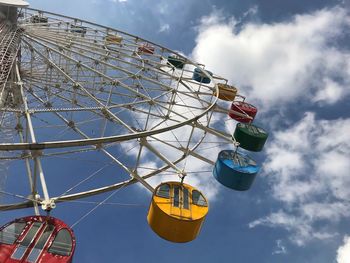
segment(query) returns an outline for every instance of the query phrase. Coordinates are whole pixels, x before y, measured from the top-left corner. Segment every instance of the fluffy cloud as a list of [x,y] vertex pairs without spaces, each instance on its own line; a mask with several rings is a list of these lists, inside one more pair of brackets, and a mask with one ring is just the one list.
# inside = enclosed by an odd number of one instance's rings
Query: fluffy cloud
[[276,243],[276,247],[274,251],[272,253],[273,255],[280,254],[286,254],[287,252],[286,247],[283,245],[282,240],[277,240]]
[[164,32],[169,32],[170,28],[170,25],[168,24],[162,24],[159,29],[160,34],[161,33]]
[[[348,202],[350,195],[349,191],[350,181],[348,177],[350,149],[350,119],[324,120],[317,120],[314,113],[306,113],[303,119],[286,130],[275,132],[274,137],[266,151],[267,157],[264,170],[270,183],[272,196],[284,205],[284,209],[249,223],[250,228],[260,225],[264,225],[272,227],[283,227],[292,233],[291,240],[300,246],[312,239],[323,239],[332,237],[338,233],[330,229],[342,219],[350,216],[350,207]],[[327,222],[327,228],[319,229],[318,222]]]
[[349,29],[350,17],[344,8],[337,7],[332,9],[325,9],[309,14],[298,15],[289,21],[281,23],[267,24],[245,23],[243,26],[233,18],[225,20],[220,12],[215,12],[208,16],[203,18],[199,27],[195,47],[192,54],[194,60],[205,64],[208,68],[230,80],[240,88],[241,93],[247,95],[249,99],[258,102],[263,106],[280,105],[289,102],[294,103],[296,99],[306,99],[324,104],[333,104],[340,100],[350,93],[348,87],[350,80],[349,70],[350,66],[350,51],[336,48],[337,39],[343,37]]
[[292,242],[300,246],[304,245],[307,242],[313,239],[319,239],[321,240],[333,237],[337,234],[335,233],[329,233],[322,230],[318,231],[313,228],[308,220],[302,216],[299,215],[297,216],[285,212],[281,210],[282,211],[275,212],[264,218],[258,219],[250,223],[248,227],[253,228],[260,225],[263,225],[271,227],[280,227],[285,229],[291,232],[290,239]]
[[120,3],[127,2],[127,0],[109,0],[115,3],[119,2]]
[[[326,107],[342,101],[350,93],[348,87],[350,83],[350,51],[339,47],[338,42],[346,37],[350,28],[350,17],[346,9],[338,6],[330,9],[319,10],[312,13],[294,16],[290,20],[274,24],[243,23],[235,18],[225,18],[222,13],[215,11],[207,17],[203,17],[198,28],[198,34],[192,56],[194,60],[205,64],[206,68],[228,79],[239,88],[241,94],[260,106],[260,111],[266,111],[274,107],[280,112],[299,101]],[[313,239],[321,240],[339,236],[336,225],[344,218],[350,216],[349,197],[350,179],[348,179],[350,148],[350,119],[318,120],[314,113],[306,113],[304,117],[295,123],[292,119],[285,130],[274,131],[266,148],[266,158],[263,171],[269,183],[272,196],[283,208],[248,224],[251,228],[261,225],[283,228],[290,232],[290,240],[300,246]],[[273,123],[281,123],[283,116],[275,115],[270,117]],[[259,13],[253,10],[250,16]]]
[[350,262],[350,237],[346,236],[344,239],[344,244],[340,247],[338,248],[337,253],[337,263],[346,263]]
[[341,119],[329,121],[323,120],[316,120],[314,114],[307,112],[304,118],[289,129],[275,132],[274,139],[269,145],[266,151],[268,157],[265,167],[266,173],[271,175],[271,179],[274,183],[272,187],[274,196],[280,200],[286,202],[290,202],[303,201],[311,196],[330,190],[334,197],[345,199],[350,197],[346,187],[350,187],[350,180],[348,180],[346,175],[350,168],[350,164],[347,157],[350,156],[350,136],[348,132],[350,129],[350,119]]

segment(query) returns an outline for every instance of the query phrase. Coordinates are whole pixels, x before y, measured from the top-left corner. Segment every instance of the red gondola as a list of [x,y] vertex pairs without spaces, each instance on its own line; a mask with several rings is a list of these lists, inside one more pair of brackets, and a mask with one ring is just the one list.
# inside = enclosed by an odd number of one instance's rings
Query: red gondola
[[239,122],[246,123],[252,122],[257,112],[257,108],[254,106],[248,103],[240,101],[234,101],[231,106],[231,108],[229,112],[229,116],[233,119]]
[[154,54],[155,49],[156,48],[148,43],[147,43],[145,44],[144,44],[138,47],[138,52],[141,53],[150,54]]
[[19,218],[5,225],[0,228],[0,263],[71,263],[76,245],[75,238],[73,232],[65,223],[58,219],[47,216],[28,216],[30,217]]

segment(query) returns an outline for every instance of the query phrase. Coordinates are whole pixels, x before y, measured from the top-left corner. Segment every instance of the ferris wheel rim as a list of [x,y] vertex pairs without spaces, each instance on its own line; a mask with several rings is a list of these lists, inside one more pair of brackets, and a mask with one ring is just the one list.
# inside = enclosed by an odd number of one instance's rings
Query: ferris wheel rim
[[[106,143],[119,142],[140,138],[144,138],[153,135],[158,134],[176,129],[189,124],[196,125],[196,121],[205,115],[215,107],[218,97],[218,87],[214,86],[216,91],[210,104],[194,117],[187,119],[166,127],[143,131],[134,131],[133,133],[90,138],[85,138],[73,140],[51,141],[28,142],[24,143],[0,143],[0,150],[4,151],[19,150],[38,150],[73,147],[80,146],[86,146],[97,145]],[[39,12],[41,14],[48,14],[85,23],[90,25],[120,33],[145,42],[149,43],[180,57],[185,59],[187,64],[200,68],[201,64],[194,62],[189,59],[184,57],[177,52],[165,47],[129,33],[116,29],[81,19],[52,12],[27,7],[23,9]],[[213,76],[208,74],[204,69],[203,73],[210,78],[213,83],[215,83]],[[4,109],[11,111],[16,112],[19,110],[13,109]],[[184,82],[180,78],[179,82]]]
[[97,145],[107,143],[127,141],[129,140],[148,137],[148,136],[158,134],[176,129],[188,124],[194,122],[203,116],[215,106],[215,104],[209,107],[205,112],[200,115],[188,120],[181,123],[151,131],[138,132],[134,134],[119,135],[106,137],[85,139],[71,140],[61,141],[47,142],[39,143],[41,142],[31,143],[20,143],[0,144],[0,150],[6,150],[4,151],[13,150],[40,150],[57,148],[61,148],[81,146],[86,146]]
[[[91,189],[87,191],[78,192],[73,194],[65,194],[60,196],[52,197],[50,198],[56,203],[62,203],[89,197],[112,191],[132,184],[140,182],[135,177],[115,184],[108,185],[98,188]],[[33,199],[28,201],[20,203],[16,203],[0,205],[0,211],[5,211],[14,210],[33,207],[34,205]],[[165,165],[159,168],[158,169],[143,176],[142,175],[142,179],[147,179],[152,177],[158,175],[172,166],[169,165]],[[172,163],[175,165],[188,157],[189,153],[187,152],[179,158]],[[201,144],[205,137],[205,133],[202,137],[190,150],[193,151]],[[37,203],[41,203],[38,199]]]
[[[160,128],[142,131],[136,131],[133,133],[100,137],[86,138],[73,140],[49,141],[44,142],[40,141],[35,142],[15,143],[0,143],[0,150],[5,151],[28,150],[33,152],[37,151],[39,152],[34,154],[41,157],[40,150],[84,146],[96,146],[96,151],[101,144],[129,141],[148,137],[153,135],[165,133],[184,126],[188,126],[194,129],[202,124],[197,121],[213,110],[216,105],[218,98],[218,88],[215,84],[216,82],[214,77],[205,71],[203,65],[196,63],[186,58],[174,51],[134,35],[115,29],[80,19],[78,21],[101,28],[110,30],[113,32],[118,32],[151,44],[165,50],[174,55],[185,58],[186,63],[201,70],[206,77],[210,78],[215,87],[209,88],[207,89],[212,91],[210,103],[201,109],[201,112],[196,113],[195,117],[183,119],[175,124]],[[76,193],[53,197],[49,198],[57,202],[63,202],[92,196],[116,189],[123,186],[139,182],[135,177],[128,180],[98,188],[94,188],[89,190]],[[21,203],[0,205],[0,210],[9,210],[33,207],[36,201],[30,201]],[[31,8],[24,8],[26,9],[69,19],[77,19],[75,18],[54,13]],[[160,168],[158,172],[147,174],[141,178],[146,179],[172,167],[169,165],[165,165]],[[185,154],[176,160],[172,160],[173,164],[177,164],[183,160],[188,156],[188,153],[183,153]],[[203,136],[192,149],[186,149],[191,150],[197,148],[205,136],[206,131],[204,131]],[[144,62],[140,55],[136,54],[140,59],[140,61]],[[184,80],[178,79],[183,84]],[[194,83],[194,84],[202,86],[202,84]]]

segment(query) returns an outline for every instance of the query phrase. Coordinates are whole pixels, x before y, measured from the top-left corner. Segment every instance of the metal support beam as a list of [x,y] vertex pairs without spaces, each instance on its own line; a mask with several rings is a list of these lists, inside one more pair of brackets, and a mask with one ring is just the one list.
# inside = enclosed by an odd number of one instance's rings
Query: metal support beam
[[141,138],[140,141],[141,145],[142,145],[152,152],[153,153],[163,161],[171,167],[180,175],[185,175],[184,171],[181,170],[172,162],[158,151],[145,139],[147,138]]
[[[46,182],[44,173],[42,167],[40,157],[40,152],[36,152],[32,151],[33,159],[35,164],[36,170],[39,174],[39,178],[41,183],[44,199],[42,202],[42,208],[45,210],[50,210],[55,207],[55,205],[51,199],[50,201],[50,199]],[[27,122],[27,127],[29,131],[31,140],[32,143],[36,143],[35,133],[34,130],[31,118],[31,115],[28,107],[27,100],[23,90],[23,83],[22,83],[18,65],[18,63],[16,63],[16,70],[17,84],[20,90],[21,98],[25,111],[25,115]]]

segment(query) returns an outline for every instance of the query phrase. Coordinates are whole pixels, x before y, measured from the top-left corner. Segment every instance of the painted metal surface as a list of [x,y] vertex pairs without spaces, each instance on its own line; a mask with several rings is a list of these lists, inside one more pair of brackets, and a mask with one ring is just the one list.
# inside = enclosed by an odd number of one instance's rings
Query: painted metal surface
[[[48,108],[36,94],[36,89],[31,93],[26,91],[23,95],[18,92],[16,99],[22,102],[28,96],[35,96],[39,101],[31,100],[33,104],[40,103],[41,107],[34,107],[29,102],[28,111],[22,107],[8,109],[11,111],[22,112],[21,119],[28,120],[36,114],[33,110],[42,110],[51,112],[47,115],[53,114],[57,111],[70,111],[79,112],[76,116],[88,111],[101,117],[101,113],[108,117],[99,118],[102,122],[113,119],[101,133],[85,134],[75,126],[76,135],[59,141],[55,139],[51,142],[49,133],[40,138],[39,129],[34,130],[36,138],[33,142],[30,136],[26,136],[24,140],[8,143],[1,141],[0,150],[17,151],[19,147],[29,148],[34,151],[42,149],[41,153],[45,154],[47,148],[54,143],[55,147],[80,147],[88,144],[101,147],[109,140],[114,140],[121,136],[127,141],[173,130],[182,126],[192,127],[193,121],[205,115],[210,115],[217,98],[208,98],[211,103],[201,103],[201,109],[193,110],[187,114],[179,114],[172,110],[173,102],[179,103],[177,97],[194,99],[191,91],[187,94],[180,92],[184,86],[192,91],[197,90],[198,86],[190,87],[192,72],[188,73],[185,79],[176,88],[172,83],[178,80],[177,73],[169,74],[167,70],[158,70],[159,65],[166,66],[159,61],[160,55],[165,57],[178,54],[166,48],[127,33],[86,21],[39,10],[26,9],[21,12],[21,25],[20,29],[25,28],[21,41],[22,61],[33,61],[31,69],[22,72],[35,72],[36,67],[48,67],[66,80],[56,84],[56,73],[44,82],[52,83],[46,92],[51,93],[51,89],[61,88],[66,85],[84,90],[94,105],[89,109],[89,103],[77,106],[69,105],[50,103],[53,108]],[[113,181],[107,184],[64,196],[45,198],[46,203],[52,201],[56,203],[98,194],[144,180],[130,172],[127,165],[120,164],[131,175],[130,179],[118,182]],[[133,116],[135,111],[147,118],[157,118],[162,125],[155,124],[144,129],[135,129],[133,118],[120,119],[112,111],[118,112],[119,106],[126,109],[124,116]],[[146,63],[135,50],[139,45],[147,43],[155,47],[154,53]],[[106,34],[113,34],[123,36],[123,43],[114,47],[110,52],[106,52],[105,41]],[[72,36],[71,25],[81,25],[78,31],[86,29],[88,34],[88,38],[83,38],[83,34],[75,34],[73,42],[78,44],[66,46],[66,36]],[[8,204],[0,204],[0,210],[18,209],[32,206],[43,201],[32,202],[28,200],[20,203]],[[209,87],[201,86],[197,97],[199,102],[212,91]],[[166,108],[173,113],[167,116],[168,120],[164,121],[163,116],[159,116],[159,105]],[[102,97],[94,96],[89,89],[101,84],[107,89],[97,91]],[[64,65],[63,61],[80,65],[68,72],[62,69]],[[165,164],[162,168],[147,173],[142,177],[151,177],[170,167]],[[42,17],[48,19],[48,26],[41,23],[31,23],[31,18]],[[136,106],[153,101],[149,111],[144,111],[141,107],[136,110]],[[194,143],[189,144],[186,150],[193,150],[198,147],[203,138],[201,138]],[[175,165],[187,157],[187,153],[170,160]],[[23,81],[16,80],[19,87],[28,81],[32,76],[23,74]],[[101,67],[96,64],[96,58],[100,58],[100,52],[106,53],[109,61],[103,59],[98,61]],[[112,105],[107,107],[104,95],[108,93],[109,88]],[[114,132],[107,133],[108,125],[124,126],[120,129],[108,129]],[[159,93],[173,91],[173,96],[163,96],[159,100]],[[97,152],[107,155],[113,162],[117,162],[106,150]],[[186,62],[193,67],[198,65],[186,58]],[[86,83],[82,84],[77,80],[87,76]],[[112,92],[114,85],[120,86],[117,93]],[[115,82],[117,76],[123,76],[121,82]],[[47,50],[51,54],[57,54],[51,57],[42,50]],[[159,92],[150,91],[155,87],[159,87]],[[69,124],[64,118],[60,118],[63,124]],[[131,83],[129,79],[143,79]],[[23,133],[31,125],[26,125]],[[24,60],[24,54],[29,55]],[[23,156],[17,155],[23,161]],[[145,86],[144,80],[149,84]],[[11,117],[17,115],[10,113]],[[79,149],[76,154],[81,154]]]
[[48,23],[48,18],[43,16],[37,15],[33,15],[30,20],[32,24],[33,23]]
[[119,44],[122,42],[123,38],[122,36],[109,34],[105,37],[105,41],[106,45]]
[[262,128],[252,124],[238,123],[237,123],[235,131],[233,135],[234,139],[241,144],[239,146],[246,150],[257,152],[261,151],[263,148],[266,141],[268,137],[268,133]]
[[148,54],[152,55],[150,54],[154,54],[155,50],[155,47],[147,43],[147,44],[140,45],[138,48],[138,52],[141,53]]
[[185,64],[185,60],[179,57],[172,56],[168,56],[168,64],[172,65],[176,68],[181,69],[183,68]]
[[[191,186],[186,184],[182,184],[178,182],[167,182],[158,186],[153,194],[147,218],[149,224],[153,231],[162,238],[172,242],[176,242],[180,243],[192,241],[194,239],[198,236],[208,210],[208,203],[204,196],[197,190]],[[165,184],[169,185],[169,196],[159,195],[159,188]],[[198,202],[198,193],[200,194],[202,202]],[[186,190],[188,194],[184,194]]]
[[87,27],[79,25],[71,24],[70,27],[70,32],[75,33],[82,34],[82,36],[86,34],[87,30]]
[[248,190],[251,186],[260,168],[253,159],[251,159],[248,155],[230,150],[224,150],[219,153],[218,158],[215,164],[213,172],[214,177],[223,185],[232,189],[240,191]]
[[255,117],[257,112],[257,108],[251,104],[241,101],[234,101],[231,106],[229,113],[229,116],[233,119],[239,122],[246,123],[251,122],[253,121]]
[[194,72],[193,73],[192,79],[196,81],[201,83],[208,84],[212,81],[211,80],[204,72],[212,76],[213,74],[212,72],[203,70],[204,69],[199,68],[195,68]]
[[7,263],[71,263],[72,261],[76,243],[73,231],[62,221],[56,218],[43,216],[29,216],[27,217],[17,219],[5,225],[0,228],[0,263]]
[[[218,82],[217,87],[219,91],[218,98],[222,100],[229,101],[233,101],[235,98],[237,94],[237,88],[236,88],[233,86],[228,85],[228,84],[219,83]],[[216,90],[214,93],[214,96],[216,96]]]

